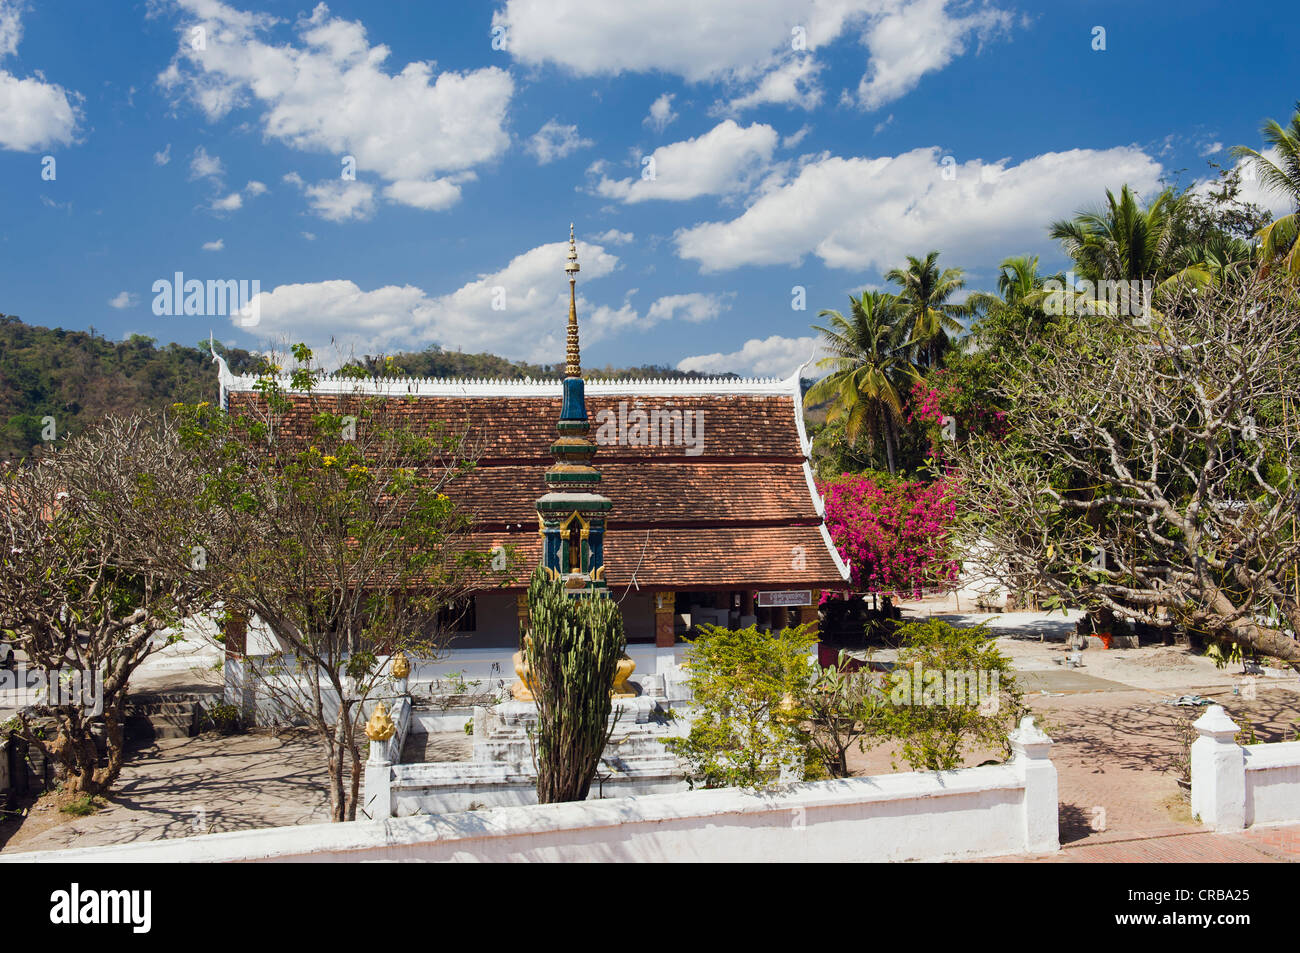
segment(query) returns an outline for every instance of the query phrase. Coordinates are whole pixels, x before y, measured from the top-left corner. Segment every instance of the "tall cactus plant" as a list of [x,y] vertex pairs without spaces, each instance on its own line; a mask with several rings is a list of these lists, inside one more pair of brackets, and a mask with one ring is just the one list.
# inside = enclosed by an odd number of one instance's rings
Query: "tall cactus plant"
[[530,637],[524,645],[530,683],[538,709],[536,744],[538,764],[537,794],[539,803],[586,800],[608,737],[612,704],[610,695],[617,663],[626,646],[622,615],[617,605],[608,598],[568,597],[559,579],[550,578],[540,566],[533,576],[528,589]]

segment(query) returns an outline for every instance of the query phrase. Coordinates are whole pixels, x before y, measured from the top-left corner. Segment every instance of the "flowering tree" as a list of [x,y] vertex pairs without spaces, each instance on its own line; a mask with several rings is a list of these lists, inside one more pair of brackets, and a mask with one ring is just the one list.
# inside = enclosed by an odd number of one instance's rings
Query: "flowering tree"
[[949,532],[956,508],[950,482],[925,483],[904,481],[889,484],[872,477],[847,475],[819,487],[826,499],[825,518],[833,541],[850,566],[855,588],[876,593],[919,596],[924,588],[943,584],[956,578],[958,565],[952,554]]

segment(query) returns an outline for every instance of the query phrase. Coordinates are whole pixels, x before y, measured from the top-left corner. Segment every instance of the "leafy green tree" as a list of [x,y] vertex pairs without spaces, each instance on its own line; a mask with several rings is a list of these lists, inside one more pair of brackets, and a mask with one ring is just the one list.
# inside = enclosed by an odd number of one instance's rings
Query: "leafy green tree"
[[956,303],[951,300],[965,285],[962,268],[938,268],[939,250],[932,250],[922,259],[909,255],[907,268],[895,268],[886,273],[886,278],[900,286],[898,298],[912,327],[909,344],[914,350],[917,364],[930,368],[941,366],[945,355],[955,342],[953,336],[965,331],[961,319],[971,314],[967,303]]
[[997,649],[996,642],[985,626],[957,627],[936,618],[903,626],[896,633],[902,642],[896,667],[891,674],[889,715],[890,733],[900,741],[900,753],[914,770],[950,770],[961,767],[971,749],[997,747],[1010,755],[1009,736],[1025,710],[1011,661]]
[[687,650],[686,667],[696,709],[688,736],[665,741],[666,746],[686,762],[689,782],[709,788],[733,786],[764,789],[787,777],[797,780],[820,775],[820,766],[810,750],[810,737],[805,723],[809,713],[805,703],[812,673],[809,656],[816,639],[804,626],[769,633],[754,626],[736,631],[706,624]]
[[1239,145],[1232,150],[1233,158],[1249,160],[1262,185],[1281,195],[1291,203],[1293,211],[1266,225],[1259,233],[1262,258],[1268,264],[1276,263],[1286,271],[1294,275],[1300,274],[1300,242],[1296,239],[1300,232],[1300,101],[1286,128],[1272,118],[1266,122],[1261,131],[1265,141],[1277,155],[1276,162],[1254,149]]
[[816,366],[831,369],[829,374],[810,388],[805,397],[805,404],[831,403],[827,416],[828,424],[842,423],[844,438],[851,447],[864,437],[871,448],[883,443],[889,473],[897,473],[896,451],[905,395],[917,372],[907,356],[908,340],[899,299],[891,294],[867,290],[855,298],[850,295],[851,311],[847,320],[839,311],[823,310],[819,314],[830,319],[829,327],[813,326],[823,336],[823,347],[831,353]]
[[586,800],[611,731],[612,689],[617,664],[626,647],[622,615],[616,602],[608,598],[568,596],[561,581],[540,566],[535,570],[528,589],[529,629],[524,651],[538,714],[536,745],[538,767],[537,790],[539,804]]

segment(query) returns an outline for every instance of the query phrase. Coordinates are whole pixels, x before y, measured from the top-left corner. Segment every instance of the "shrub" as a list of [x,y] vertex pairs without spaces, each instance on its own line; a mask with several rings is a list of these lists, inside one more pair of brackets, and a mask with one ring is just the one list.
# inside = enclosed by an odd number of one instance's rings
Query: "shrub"
[[804,625],[775,632],[764,632],[753,626],[737,631],[704,624],[700,635],[689,643],[685,665],[689,673],[688,684],[694,695],[695,715],[687,737],[666,740],[665,744],[687,763],[689,783],[709,788],[736,786],[764,789],[785,777],[803,778],[819,776],[819,761],[810,755],[810,738],[804,723],[809,713],[806,705],[811,673],[809,655],[815,640]]
[[968,748],[998,745],[1008,757],[1010,753],[1009,735],[1026,709],[1009,659],[999,651],[985,625],[963,628],[935,619],[903,625],[898,632],[903,641],[897,667],[891,675],[889,716],[891,734],[901,741],[901,756],[916,770],[949,770],[961,767]]

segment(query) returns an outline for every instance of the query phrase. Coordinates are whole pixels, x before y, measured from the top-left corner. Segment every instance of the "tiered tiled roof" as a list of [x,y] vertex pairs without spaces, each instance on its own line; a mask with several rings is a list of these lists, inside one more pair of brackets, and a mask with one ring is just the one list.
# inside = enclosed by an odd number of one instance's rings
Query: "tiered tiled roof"
[[[604,539],[607,582],[616,593],[631,584],[644,589],[841,588],[848,575],[822,524],[822,506],[807,464],[808,441],[803,429],[798,374],[787,380],[588,381],[585,394],[601,479],[600,492],[615,502]],[[486,549],[505,544],[518,546],[531,570],[541,553],[535,504],[552,452],[563,387],[559,381],[473,381],[392,378],[361,381],[328,378],[315,388],[317,404],[356,392],[393,397],[416,421],[443,421],[455,430],[468,429],[482,450],[476,470],[454,482],[448,492],[474,516],[473,544]],[[638,446],[634,410],[664,414],[692,411],[694,428],[685,430],[686,443]],[[260,401],[252,377],[233,378],[222,365],[221,400],[232,410]],[[288,379],[279,384],[290,393]]]

